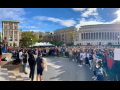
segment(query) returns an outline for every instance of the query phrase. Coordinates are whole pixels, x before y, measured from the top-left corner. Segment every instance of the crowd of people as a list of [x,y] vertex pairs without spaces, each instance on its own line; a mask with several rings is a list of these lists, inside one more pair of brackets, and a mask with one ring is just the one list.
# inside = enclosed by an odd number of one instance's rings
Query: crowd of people
[[[37,61],[39,63],[42,63],[42,57],[49,56],[56,57],[54,56],[61,57],[68,57],[69,59],[69,61],[74,61],[80,64],[77,66],[82,67],[83,65],[87,65],[91,70],[92,68],[94,76],[90,78],[92,78],[96,81],[104,81],[106,76],[107,78],[107,80],[113,81],[120,80],[120,62],[114,60],[114,48],[116,47],[108,46],[75,46],[68,47],[70,46],[66,47],[53,47],[37,48],[33,49],[25,48],[11,48],[10,47],[9,52],[13,53],[13,56],[17,56],[22,63],[23,60],[24,66],[24,73],[27,74],[26,70],[27,62],[27,57],[28,59],[28,60],[31,72],[30,73],[30,78],[31,76],[33,81],[34,75],[34,70],[36,62]],[[41,67],[38,66],[38,74],[42,75],[43,70],[41,68],[43,67],[39,66]],[[40,56],[40,62],[39,62],[38,58],[34,58],[34,55]],[[19,57],[22,55],[24,57]],[[37,75],[37,79],[38,81],[38,77]],[[40,81],[42,78],[41,76]],[[28,57],[27,55],[28,53]]]

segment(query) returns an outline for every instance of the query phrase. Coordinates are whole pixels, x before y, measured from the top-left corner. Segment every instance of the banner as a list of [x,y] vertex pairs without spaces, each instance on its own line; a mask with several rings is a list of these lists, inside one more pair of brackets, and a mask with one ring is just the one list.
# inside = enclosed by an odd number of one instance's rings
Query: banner
[[120,49],[115,48],[114,51],[114,60],[116,60],[120,61]]

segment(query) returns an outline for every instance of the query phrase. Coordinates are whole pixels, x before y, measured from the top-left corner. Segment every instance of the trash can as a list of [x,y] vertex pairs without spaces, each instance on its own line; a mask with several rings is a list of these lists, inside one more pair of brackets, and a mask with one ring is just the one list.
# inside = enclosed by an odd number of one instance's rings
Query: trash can
[[2,59],[2,46],[0,44],[0,62]]

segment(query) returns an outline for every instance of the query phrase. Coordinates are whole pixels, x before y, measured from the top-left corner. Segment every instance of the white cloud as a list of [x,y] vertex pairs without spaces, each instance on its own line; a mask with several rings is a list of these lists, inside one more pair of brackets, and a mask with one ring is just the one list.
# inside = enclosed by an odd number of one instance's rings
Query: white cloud
[[79,21],[79,25],[78,23],[75,27],[78,29],[82,26],[86,25],[90,25],[103,24],[120,24],[120,9],[119,9],[113,14],[117,15],[117,18],[109,22],[104,22],[106,21],[102,20],[102,18],[98,16],[95,16],[95,19],[92,18],[88,20],[84,19],[86,18],[78,19]]
[[26,14],[26,13],[23,8],[0,8],[0,19],[5,20],[3,19],[7,20],[5,19],[9,20],[7,19],[13,20],[17,20],[22,21],[26,19],[26,18],[20,16],[22,16]]
[[97,8],[88,8],[87,10],[83,12],[81,16],[84,17],[89,17],[91,15],[98,15],[97,10]]
[[103,7],[102,10],[104,9]]
[[69,27],[75,25],[77,23],[72,19],[65,20],[52,17],[41,16],[37,16],[33,18],[41,21],[41,20],[45,20],[50,21],[57,23],[61,24],[61,25]]
[[72,8],[72,10],[77,11],[83,11],[87,8]]
[[20,28],[24,28],[22,27],[27,28],[38,28],[35,26],[19,26]]

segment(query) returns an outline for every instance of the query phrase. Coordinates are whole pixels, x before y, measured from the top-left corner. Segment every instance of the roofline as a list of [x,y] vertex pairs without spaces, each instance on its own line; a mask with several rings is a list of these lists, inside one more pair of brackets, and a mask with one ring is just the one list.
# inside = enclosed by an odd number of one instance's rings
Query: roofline
[[96,24],[92,25],[84,25],[80,27],[91,26],[102,25],[120,25],[120,24]]
[[62,30],[70,28],[77,28],[73,26],[71,27],[70,27],[59,29],[58,29],[54,31]]
[[19,24],[19,21],[7,20],[2,20],[2,22],[18,22]]

